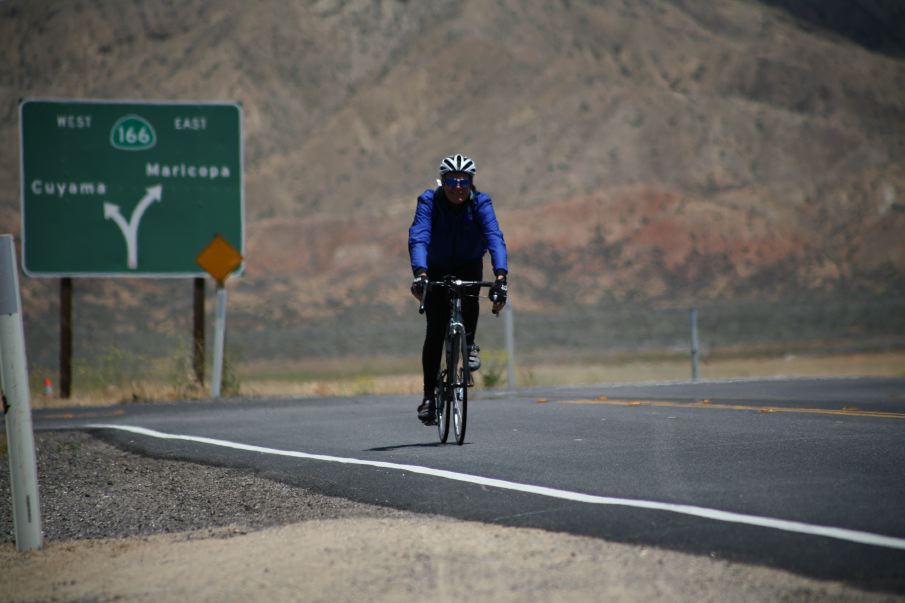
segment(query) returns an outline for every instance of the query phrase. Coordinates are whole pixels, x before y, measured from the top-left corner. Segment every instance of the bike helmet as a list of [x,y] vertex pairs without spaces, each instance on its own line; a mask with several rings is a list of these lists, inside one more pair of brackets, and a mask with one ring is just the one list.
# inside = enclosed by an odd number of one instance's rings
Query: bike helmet
[[466,156],[460,154],[456,154],[447,157],[442,160],[440,164],[439,169],[441,176],[451,172],[460,172],[465,173],[472,177],[476,175],[476,166],[473,160]]

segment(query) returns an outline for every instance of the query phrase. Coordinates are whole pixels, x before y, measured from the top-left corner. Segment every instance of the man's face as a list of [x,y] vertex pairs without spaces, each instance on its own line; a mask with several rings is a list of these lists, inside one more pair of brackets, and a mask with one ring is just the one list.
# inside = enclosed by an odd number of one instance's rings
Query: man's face
[[468,174],[461,172],[449,172],[442,177],[443,189],[448,200],[455,205],[459,205],[465,202],[469,197],[472,184],[472,180]]

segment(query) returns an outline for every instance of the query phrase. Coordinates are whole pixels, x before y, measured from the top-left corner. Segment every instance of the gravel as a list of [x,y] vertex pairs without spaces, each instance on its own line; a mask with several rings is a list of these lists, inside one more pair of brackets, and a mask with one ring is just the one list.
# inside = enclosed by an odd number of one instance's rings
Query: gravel
[[[58,431],[35,433],[44,537],[49,540],[84,539],[137,536],[231,526],[238,532],[308,520],[354,517],[400,517],[403,512],[320,495],[306,490],[259,477],[247,470],[206,466],[171,460],[150,459],[124,451],[82,432]],[[0,446],[0,542],[14,542],[9,469],[4,446]]]

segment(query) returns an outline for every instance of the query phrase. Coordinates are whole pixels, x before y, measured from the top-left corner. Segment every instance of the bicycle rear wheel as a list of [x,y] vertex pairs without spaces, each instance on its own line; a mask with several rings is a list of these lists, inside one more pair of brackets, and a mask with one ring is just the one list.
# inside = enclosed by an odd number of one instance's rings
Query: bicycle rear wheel
[[446,443],[449,431],[449,411],[450,407],[446,384],[446,369],[442,369],[438,375],[434,398],[436,406],[436,412],[438,432],[439,438],[441,443]]
[[461,446],[464,442],[466,427],[469,372],[468,365],[466,343],[464,334],[460,333],[455,336],[453,344],[453,363],[454,369],[447,374],[452,375],[450,381],[448,409],[450,410],[454,431],[456,443]]

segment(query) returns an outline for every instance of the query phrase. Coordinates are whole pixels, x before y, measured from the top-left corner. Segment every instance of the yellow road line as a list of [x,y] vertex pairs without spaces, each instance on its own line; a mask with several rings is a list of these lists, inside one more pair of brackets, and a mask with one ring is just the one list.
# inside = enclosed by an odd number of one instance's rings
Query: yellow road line
[[849,405],[839,409],[827,409],[794,407],[760,406],[729,404],[715,404],[707,400],[701,400],[696,402],[684,403],[669,401],[647,400],[611,400],[602,395],[599,399],[560,400],[559,403],[571,404],[606,405],[627,407],[638,406],[648,407],[710,409],[754,411],[762,413],[795,413],[869,417],[900,419],[905,419],[905,412],[865,411]]

